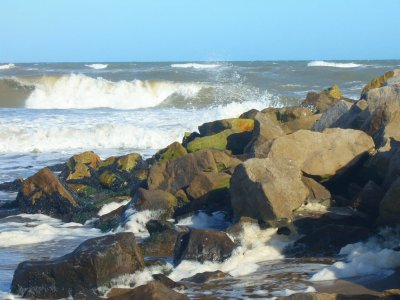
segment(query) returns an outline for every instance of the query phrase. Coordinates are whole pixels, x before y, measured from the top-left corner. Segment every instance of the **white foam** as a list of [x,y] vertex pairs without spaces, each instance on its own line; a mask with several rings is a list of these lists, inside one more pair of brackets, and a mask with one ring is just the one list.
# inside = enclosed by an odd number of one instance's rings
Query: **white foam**
[[[0,226],[0,247],[8,247],[13,246],[33,244],[66,239],[72,239],[80,237],[93,237],[101,234],[98,229],[84,227],[83,225],[76,223],[63,223],[59,220],[40,214],[34,214],[30,215],[26,214],[21,214],[21,215],[9,217],[2,220],[5,221],[10,220],[9,222],[1,223]],[[17,220],[12,222],[13,219],[19,217],[26,219],[22,222]]]
[[84,65],[87,67],[98,70],[101,69],[106,69],[108,66],[108,64],[87,64],[89,65]]
[[351,62],[352,63],[341,63],[322,61],[312,61],[307,64],[308,67],[324,67],[343,68],[355,68],[364,66],[364,65]]
[[148,238],[149,234],[145,226],[147,222],[153,219],[158,219],[162,211],[149,211],[151,210],[137,211],[133,208],[129,208],[125,213],[126,222],[118,227],[115,231],[118,232],[131,232],[135,234],[135,237],[142,238]]
[[15,68],[15,64],[9,63],[11,64],[8,64],[0,65],[0,70],[5,70]]
[[220,64],[209,64],[201,63],[203,64],[197,63],[185,63],[181,64],[171,64],[171,67],[174,68],[185,68],[202,69],[212,69],[217,68],[221,66]]
[[101,216],[102,216],[111,212],[119,208],[120,207],[125,205],[129,203],[129,200],[125,200],[123,201],[117,202],[113,202],[103,205],[101,209],[99,210],[98,215]]
[[400,267],[400,251],[396,251],[391,249],[400,246],[400,229],[382,229],[380,234],[371,238],[366,242],[361,242],[353,244],[350,244],[342,248],[339,254],[347,256],[345,260],[337,262],[332,265],[321,270],[312,276],[310,280],[313,281],[321,281],[362,276],[372,274],[385,276],[393,273],[393,269]]
[[197,229],[209,229],[209,228],[222,230],[226,228],[232,224],[226,219],[226,214],[222,212],[214,212],[210,215],[201,211],[196,214],[180,220],[176,225],[185,226]]
[[24,105],[28,108],[43,109],[57,108],[55,109],[65,109],[74,108],[83,109],[105,107],[103,108],[124,109],[134,109],[152,107],[156,106],[173,94],[178,94],[184,97],[192,97],[197,94],[203,86],[201,84],[189,83],[177,83],[166,81],[143,81],[139,80],[114,82],[101,78],[94,78],[79,74],[73,74],[61,76],[49,76],[33,79],[15,79],[23,84],[30,85],[34,84],[35,88],[26,101]]
[[272,229],[261,230],[257,224],[249,224],[244,226],[243,231],[239,239],[241,245],[235,249],[230,258],[221,263],[207,261],[203,263],[185,260],[180,263],[173,271],[169,277],[174,280],[180,280],[184,278],[190,277],[198,273],[212,271],[220,270],[233,276],[243,276],[255,272],[259,267],[258,263],[264,261],[279,259],[283,258],[281,251],[290,241],[288,237],[284,237],[276,234],[276,229]]

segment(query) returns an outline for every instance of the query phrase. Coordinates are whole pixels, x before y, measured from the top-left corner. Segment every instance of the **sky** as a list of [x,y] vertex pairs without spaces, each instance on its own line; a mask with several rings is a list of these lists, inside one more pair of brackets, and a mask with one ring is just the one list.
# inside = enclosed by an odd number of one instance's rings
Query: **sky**
[[131,61],[208,61],[241,60],[323,60],[400,59],[399,18],[400,0],[198,0],[56,0],[0,0],[0,63],[40,62],[108,62]]

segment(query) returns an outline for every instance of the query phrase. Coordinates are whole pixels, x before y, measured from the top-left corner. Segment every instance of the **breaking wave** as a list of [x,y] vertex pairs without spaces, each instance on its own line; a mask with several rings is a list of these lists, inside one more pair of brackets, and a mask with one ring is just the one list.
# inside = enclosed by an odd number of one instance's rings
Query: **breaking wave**
[[3,64],[5,65],[0,65],[0,70],[5,70],[15,68],[15,64]]
[[171,64],[171,67],[174,68],[185,68],[202,69],[211,69],[216,68],[222,66],[219,64],[209,64],[191,63],[185,63],[181,64]]
[[87,67],[98,70],[101,69],[106,69],[108,66],[108,64],[86,64],[88,65],[84,65]]
[[355,68],[364,66],[363,64],[359,64],[351,62],[352,63],[339,63],[335,62],[319,61],[312,61],[307,64],[308,67],[323,67],[342,68]]

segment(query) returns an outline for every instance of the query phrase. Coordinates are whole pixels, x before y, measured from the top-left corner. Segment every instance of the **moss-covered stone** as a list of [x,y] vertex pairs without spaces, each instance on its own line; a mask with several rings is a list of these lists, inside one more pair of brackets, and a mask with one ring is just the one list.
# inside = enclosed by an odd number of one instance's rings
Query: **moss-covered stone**
[[386,81],[394,76],[395,76],[395,71],[391,70],[383,75],[376,78],[369,82],[363,89],[361,93],[361,98],[364,98],[368,92],[369,90],[382,87],[383,85]]
[[141,160],[141,155],[136,153],[132,153],[120,157],[117,161],[117,166],[118,170],[127,172],[131,172],[137,165],[139,160]]
[[169,161],[187,154],[187,150],[178,142],[174,142],[165,148],[158,151],[154,156],[155,160],[158,161]]
[[228,136],[236,132],[231,129],[227,129],[223,131],[216,134],[202,137],[199,137],[188,143],[187,148],[187,152],[191,153],[204,149],[213,149],[222,150],[226,149],[228,141]]
[[87,151],[73,156],[68,160],[67,165],[71,170],[77,163],[79,163],[84,164],[93,168],[96,168],[100,161],[100,157],[95,153],[92,151]]
[[341,99],[342,95],[342,94],[341,90],[340,90],[338,85],[334,84],[333,86],[323,91],[330,97],[336,99]]
[[97,170],[98,170],[105,167],[110,166],[114,164],[118,158],[119,157],[112,156],[114,157],[110,157],[102,161],[98,164]]
[[224,131],[228,129],[233,130],[231,131],[236,133],[245,132],[251,132],[254,128],[254,119],[249,119],[234,118],[228,119],[219,120],[202,124],[199,128],[200,135],[203,136],[213,135]]
[[115,174],[108,171],[105,171],[99,176],[99,180],[101,185],[107,188],[111,188],[116,180],[118,179],[118,176]]
[[67,178],[66,177],[66,181],[80,180],[86,178],[91,177],[91,173],[89,167],[86,165],[82,163],[78,162],[71,168]]

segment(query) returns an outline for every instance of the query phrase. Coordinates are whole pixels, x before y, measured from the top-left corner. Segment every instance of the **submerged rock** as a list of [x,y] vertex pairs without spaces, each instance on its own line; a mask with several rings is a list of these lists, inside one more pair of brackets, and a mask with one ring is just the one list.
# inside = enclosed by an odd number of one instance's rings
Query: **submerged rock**
[[189,298],[185,295],[177,292],[166,286],[162,283],[158,281],[152,281],[150,282],[135,288],[131,290],[126,290],[125,293],[118,295],[109,297],[106,299],[113,300],[167,300],[165,299],[172,300],[188,300]]
[[230,277],[230,276],[223,272],[219,270],[211,272],[208,272],[198,273],[191,277],[182,279],[182,281],[187,281],[192,282],[198,284],[202,284],[208,282],[212,280],[217,279],[228,277]]
[[57,218],[61,218],[67,220],[69,220],[73,214],[78,210],[79,205],[76,199],[61,183],[58,179],[48,168],[44,168],[32,176],[23,181],[19,192],[17,196],[17,201],[21,211],[27,213],[42,213]]
[[212,261],[216,261],[221,262],[230,257],[232,252],[236,246],[235,245],[225,232],[214,231],[210,230],[201,230],[193,229],[181,236],[179,241],[176,246],[174,254],[174,263],[178,264],[183,260],[194,260],[199,262]]
[[239,219],[242,216],[247,216],[265,222],[272,221],[283,218],[291,218],[293,210],[301,206],[305,201],[309,195],[309,191],[302,181],[302,174],[299,168],[293,162],[283,159],[260,159],[254,158],[246,161],[238,166],[232,176],[230,188],[232,209],[233,209],[235,219]]
[[11,287],[12,292],[27,298],[62,298],[75,297],[86,298],[95,297],[97,288],[109,284],[112,279],[118,276],[143,270],[144,266],[144,260],[139,248],[136,244],[134,235],[131,233],[117,233],[119,234],[99,237],[88,240],[83,243],[71,253],[59,258],[47,261],[27,261],[20,263],[15,271]]

